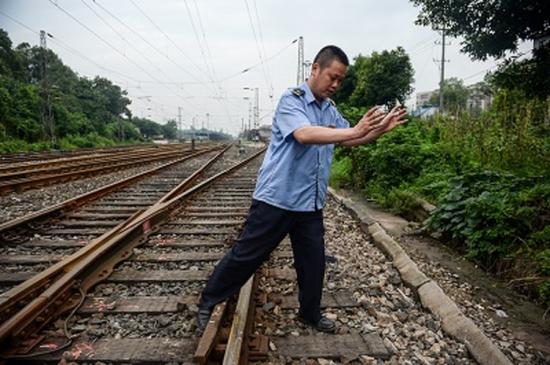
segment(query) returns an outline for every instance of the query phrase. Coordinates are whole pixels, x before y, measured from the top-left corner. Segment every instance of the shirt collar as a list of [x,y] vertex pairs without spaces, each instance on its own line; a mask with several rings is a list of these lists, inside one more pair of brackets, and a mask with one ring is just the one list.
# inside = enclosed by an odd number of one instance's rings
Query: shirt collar
[[[313,102],[317,102],[317,100],[313,94],[307,83],[308,82],[304,82],[298,87],[305,91],[305,98],[308,104],[310,104]],[[320,106],[321,110],[323,110],[327,108],[330,104],[329,100],[325,98],[322,102]]]

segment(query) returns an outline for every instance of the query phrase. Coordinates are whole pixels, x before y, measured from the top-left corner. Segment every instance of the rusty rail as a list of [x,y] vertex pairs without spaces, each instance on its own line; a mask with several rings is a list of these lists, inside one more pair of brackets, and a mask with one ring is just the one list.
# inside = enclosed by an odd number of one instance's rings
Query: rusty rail
[[255,298],[254,294],[257,288],[257,277],[254,273],[240,290],[228,335],[226,334],[222,325],[229,313],[227,313],[228,301],[220,303],[214,307],[211,317],[200,339],[193,357],[199,364],[203,365],[214,362],[220,362],[226,365],[231,365],[246,364],[251,360],[259,360],[258,355],[267,353],[267,338],[261,338],[265,336],[259,336],[253,339],[256,345],[257,353],[251,353],[252,328],[254,319],[255,305]]
[[[14,344],[43,326],[56,316],[74,307],[80,296],[97,283],[105,279],[110,273],[115,264],[130,256],[133,248],[139,245],[146,236],[155,230],[157,226],[169,218],[174,209],[192,195],[204,189],[218,179],[241,167],[265,151],[263,149],[248,158],[165,201],[156,204],[143,211],[138,212],[115,228],[94,240],[88,245],[44,272],[30,279],[1,296],[0,309],[3,312],[12,308],[19,302],[32,299],[24,308],[12,314],[11,318],[0,326],[0,345],[4,350],[8,344]],[[35,294],[45,286],[48,288],[39,295]],[[208,167],[213,162],[209,161],[201,169]],[[214,158],[219,158],[223,151]]]
[[33,187],[46,185],[53,183],[77,179],[85,176],[94,175],[100,172],[102,173],[124,169],[140,165],[144,163],[159,161],[176,158],[183,152],[179,151],[175,151],[173,152],[163,152],[154,156],[145,158],[133,159],[131,161],[116,163],[112,163],[108,161],[101,164],[101,167],[89,168],[82,170],[61,173],[20,179],[10,180],[0,183],[0,195],[15,191],[22,191]]
[[4,153],[0,154],[0,165],[8,164],[31,163],[40,160],[46,160],[66,158],[76,157],[85,155],[110,153],[117,152],[121,152],[138,149],[153,148],[161,145],[156,145],[148,142],[147,144],[127,145],[111,147],[93,148],[81,148],[70,151],[63,150],[42,152],[31,152],[9,153]]
[[163,153],[179,151],[183,152],[191,150],[189,146],[175,145],[171,147],[158,147],[136,148],[125,151],[114,151],[110,154],[102,153],[93,153],[77,156],[61,157],[54,159],[43,161],[37,161],[17,163],[5,164],[0,165],[0,178],[9,177],[27,173],[44,173],[50,170],[72,167],[76,168],[81,165],[88,166],[92,162],[111,159],[114,160],[141,156],[146,154],[157,153]]
[[146,171],[134,175],[124,179],[96,189],[73,198],[68,199],[62,202],[29,214],[19,218],[0,224],[0,234],[7,242],[11,241],[10,234],[33,224],[37,224],[47,219],[61,217],[67,212],[75,209],[90,202],[98,199],[105,195],[131,184],[141,179],[154,174],[169,167],[204,154],[216,150],[215,149],[207,149],[164,164]]

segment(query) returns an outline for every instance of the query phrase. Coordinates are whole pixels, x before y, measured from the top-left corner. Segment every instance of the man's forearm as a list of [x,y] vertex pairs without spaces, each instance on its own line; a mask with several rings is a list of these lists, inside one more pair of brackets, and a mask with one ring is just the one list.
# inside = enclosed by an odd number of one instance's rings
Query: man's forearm
[[368,143],[374,140],[375,140],[383,134],[383,132],[379,129],[374,129],[374,130],[370,132],[366,135],[362,137],[348,140],[341,142],[340,145],[346,147],[351,147]]
[[357,133],[353,128],[340,129],[317,126],[306,126],[297,129],[293,133],[294,138],[301,144],[325,144],[344,143],[342,142],[353,140],[358,138]]

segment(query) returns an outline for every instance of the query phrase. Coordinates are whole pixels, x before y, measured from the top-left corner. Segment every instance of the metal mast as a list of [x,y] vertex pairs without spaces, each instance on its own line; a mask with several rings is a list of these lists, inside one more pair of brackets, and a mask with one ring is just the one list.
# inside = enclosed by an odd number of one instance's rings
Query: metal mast
[[298,85],[304,82],[305,78],[304,67],[304,41],[302,36],[299,37],[298,46],[298,58],[297,79],[297,85]]
[[442,31],[442,47],[441,68],[440,82],[439,101],[439,106],[440,114],[443,110],[443,96],[444,78],[445,56],[445,28],[443,28]]
[[44,98],[44,106],[42,116],[43,123],[46,133],[50,138],[53,145],[56,141],[55,130],[55,126],[52,112],[50,91],[47,72],[47,52],[46,33],[44,30],[40,30],[40,45],[42,53],[42,90]]
[[254,111],[254,129],[258,129],[259,127],[259,88],[255,88],[254,90],[255,94]]

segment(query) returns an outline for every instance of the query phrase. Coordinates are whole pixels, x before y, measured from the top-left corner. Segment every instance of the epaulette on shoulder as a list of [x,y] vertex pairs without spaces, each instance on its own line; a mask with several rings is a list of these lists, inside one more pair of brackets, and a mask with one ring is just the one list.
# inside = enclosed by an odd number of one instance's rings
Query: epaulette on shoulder
[[291,91],[292,94],[299,97],[303,96],[305,93],[305,91],[300,88],[293,88]]
[[332,99],[328,98],[329,103],[333,106],[336,106],[336,104]]

